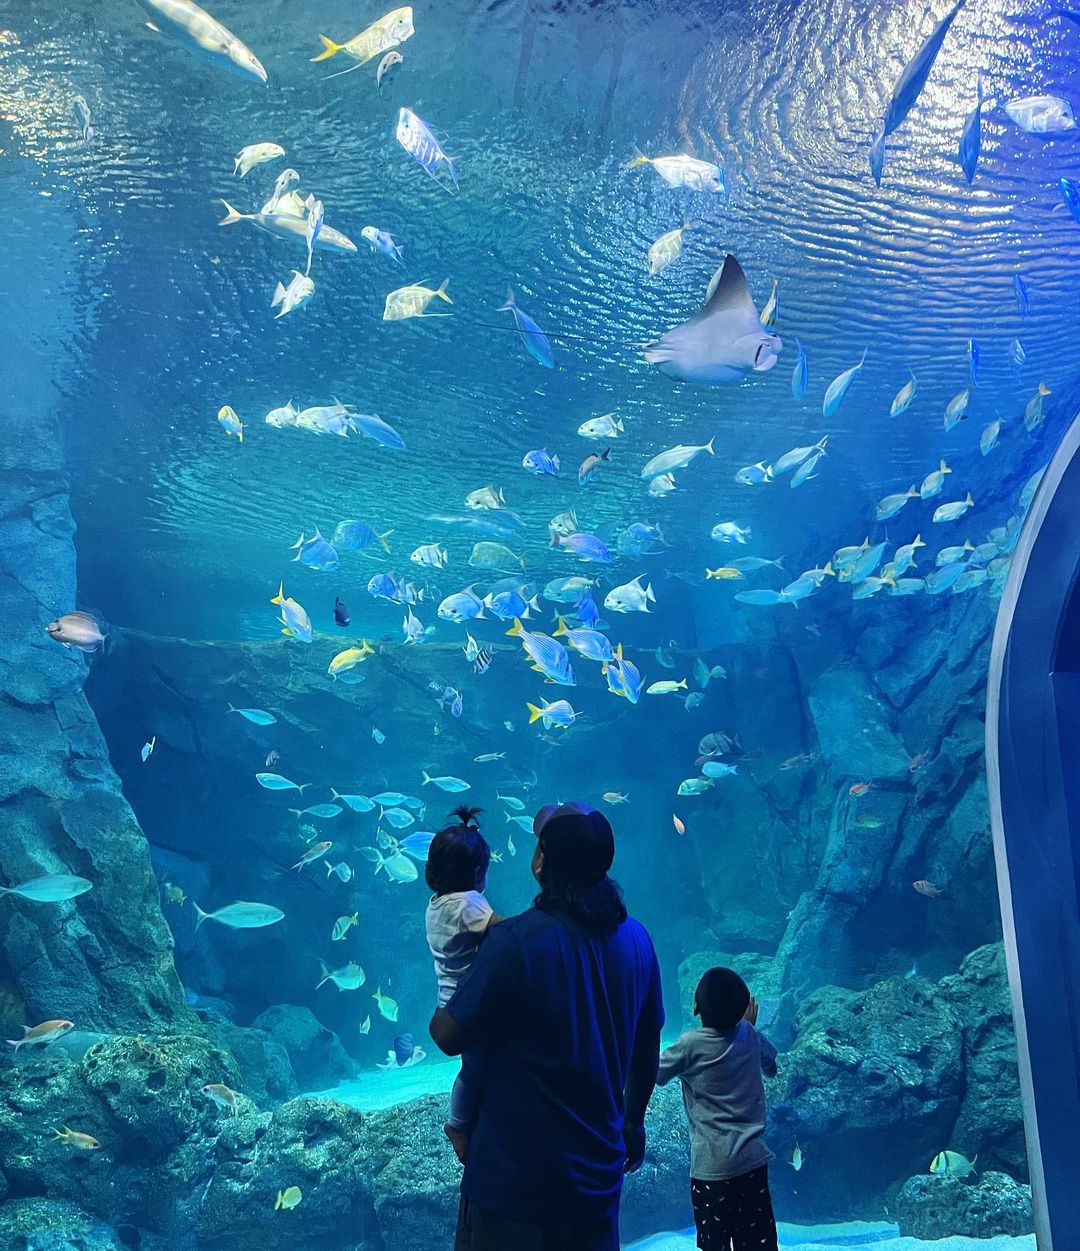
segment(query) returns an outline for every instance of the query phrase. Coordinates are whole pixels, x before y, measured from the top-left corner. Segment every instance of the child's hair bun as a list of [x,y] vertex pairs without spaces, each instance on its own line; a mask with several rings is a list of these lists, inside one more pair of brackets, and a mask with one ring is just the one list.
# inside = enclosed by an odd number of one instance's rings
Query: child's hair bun
[[475,807],[464,804],[454,809],[452,815],[457,817],[464,827],[478,829],[479,825],[476,819],[483,810],[479,807]]

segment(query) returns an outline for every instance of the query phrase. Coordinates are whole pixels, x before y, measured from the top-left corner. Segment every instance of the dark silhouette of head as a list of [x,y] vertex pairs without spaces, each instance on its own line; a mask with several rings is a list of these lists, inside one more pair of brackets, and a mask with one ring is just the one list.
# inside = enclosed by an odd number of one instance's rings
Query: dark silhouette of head
[[430,844],[425,871],[425,881],[434,894],[439,895],[484,889],[491,856],[490,848],[480,831],[476,818],[482,810],[462,804],[451,814],[456,820],[438,832]]
[[749,988],[738,973],[727,967],[712,967],[702,976],[695,993],[694,1011],[701,1019],[703,1026],[723,1031],[731,1031],[743,1019],[751,1000]]
[[568,804],[557,807],[547,805],[537,813],[533,823],[538,842],[533,859],[533,871],[541,888],[533,903],[538,910],[569,917],[591,933],[601,936],[612,932],[628,918],[620,886],[608,876],[615,855],[615,842],[611,826],[603,814],[583,804]]

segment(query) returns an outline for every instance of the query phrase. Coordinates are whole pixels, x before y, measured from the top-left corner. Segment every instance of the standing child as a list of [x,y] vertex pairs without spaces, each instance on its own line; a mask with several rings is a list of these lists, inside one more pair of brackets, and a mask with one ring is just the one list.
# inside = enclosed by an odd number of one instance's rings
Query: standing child
[[716,967],[706,971],[696,990],[693,1012],[701,1018],[702,1027],[688,1032],[660,1055],[658,1082],[661,1086],[677,1076],[681,1080],[691,1135],[691,1194],[700,1251],[777,1251],[777,1234],[768,1182],[768,1162],[775,1157],[764,1142],[766,1111],[762,1074],[776,1074],[776,1049],[756,1028],[758,1006],[742,978],[731,969]]
[[[424,878],[433,894],[427,906],[425,924],[428,944],[434,961],[438,987],[438,1007],[446,1007],[461,978],[471,966],[490,925],[500,921],[483,894],[492,853],[475,820],[481,810],[463,805],[453,811],[458,821],[440,831],[430,843]],[[478,1084],[480,1069],[466,1052],[462,1059],[462,1068],[452,1087],[450,1113],[445,1132],[460,1160],[464,1162],[479,1095]]]

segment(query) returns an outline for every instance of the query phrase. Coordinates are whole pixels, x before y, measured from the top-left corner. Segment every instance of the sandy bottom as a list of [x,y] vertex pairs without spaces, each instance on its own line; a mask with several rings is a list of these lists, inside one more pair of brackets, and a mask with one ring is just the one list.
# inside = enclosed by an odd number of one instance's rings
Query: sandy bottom
[[[1002,1236],[989,1239],[954,1237],[930,1242],[900,1236],[896,1225],[852,1222],[832,1225],[806,1226],[783,1224],[779,1226],[779,1242],[784,1251],[901,1251],[998,1251],[1035,1251],[1034,1235],[1018,1238]],[[624,1251],[695,1251],[696,1243],[690,1230],[679,1233],[663,1233],[630,1245]]]
[[[1034,1235],[1018,1238],[1002,1236],[986,1240],[956,1237],[930,1242],[900,1236],[896,1226],[882,1223],[853,1222],[833,1225],[804,1226],[780,1224],[780,1244],[784,1251],[926,1251],[931,1248],[935,1251],[1036,1251]],[[458,1062],[441,1059],[428,1059],[407,1068],[374,1069],[330,1090],[309,1093],[333,1098],[365,1111],[379,1111],[427,1094],[449,1092],[459,1068]],[[627,1246],[625,1251],[695,1251],[696,1246],[692,1230],[659,1234]]]

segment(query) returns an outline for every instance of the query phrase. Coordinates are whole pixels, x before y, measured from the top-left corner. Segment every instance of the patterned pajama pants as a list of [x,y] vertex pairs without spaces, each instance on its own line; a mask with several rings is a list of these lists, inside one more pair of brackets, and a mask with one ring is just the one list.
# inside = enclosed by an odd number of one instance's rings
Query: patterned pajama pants
[[731,1179],[715,1181],[691,1180],[691,1194],[700,1251],[778,1251],[777,1234],[768,1182],[768,1165]]

